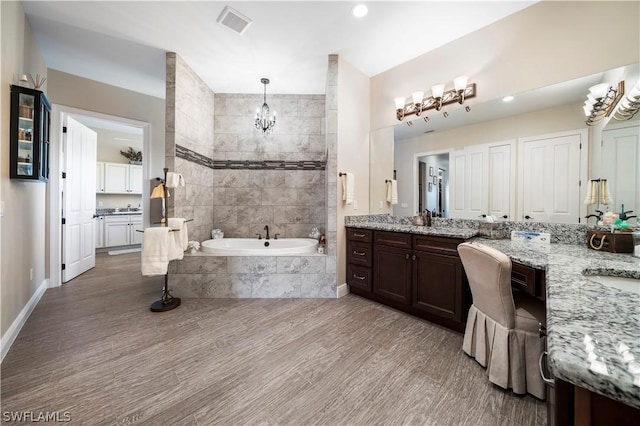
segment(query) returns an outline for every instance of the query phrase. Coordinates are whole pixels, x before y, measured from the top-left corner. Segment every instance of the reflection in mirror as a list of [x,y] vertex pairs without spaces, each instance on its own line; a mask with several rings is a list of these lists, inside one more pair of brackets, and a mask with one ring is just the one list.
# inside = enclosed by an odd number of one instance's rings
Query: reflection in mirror
[[[625,79],[628,88],[632,88],[640,78],[640,64],[628,66],[515,95],[513,100],[507,103],[500,99],[470,105],[470,112],[462,108],[449,110],[449,116],[445,118],[442,113],[416,119],[411,127],[404,122],[393,127],[393,136],[388,129],[377,130],[371,134],[371,213],[389,213],[400,216],[410,216],[426,209],[435,210],[444,217],[478,218],[485,214],[495,215],[500,220],[534,220],[570,223],[584,223],[587,213],[592,213],[598,206],[584,204],[586,185],[572,187],[561,193],[542,195],[545,186],[560,187],[551,175],[563,169],[558,165],[556,170],[545,168],[541,149],[539,167],[528,164],[537,153],[535,148],[550,135],[559,140],[569,134],[575,134],[582,149],[577,153],[567,144],[563,152],[571,158],[576,158],[577,181],[609,176],[614,205],[605,207],[615,211],[620,210],[623,197],[626,210],[640,211],[640,182],[638,136],[626,136],[624,142],[617,141],[611,151],[600,136],[612,135],[613,119],[604,129],[604,123],[590,128],[586,126],[582,104],[590,87],[603,81],[616,83]],[[533,206],[525,206],[526,194],[530,200],[538,201],[553,197],[572,198],[566,207],[573,209],[570,215],[554,214],[531,214]],[[398,171],[398,205],[388,205],[379,193],[384,192],[374,185],[374,176],[389,176],[387,169]],[[523,189],[524,172],[537,177],[530,190]],[[429,166],[442,173],[443,179],[434,179],[429,174]],[[621,125],[638,130],[636,118]],[[455,205],[465,202],[465,213],[456,212]],[[389,149],[393,149],[393,164],[388,159]],[[493,202],[501,204],[501,208],[490,208]],[[617,156],[621,166],[612,160],[612,156]],[[543,211],[545,207],[539,202],[538,210]]]

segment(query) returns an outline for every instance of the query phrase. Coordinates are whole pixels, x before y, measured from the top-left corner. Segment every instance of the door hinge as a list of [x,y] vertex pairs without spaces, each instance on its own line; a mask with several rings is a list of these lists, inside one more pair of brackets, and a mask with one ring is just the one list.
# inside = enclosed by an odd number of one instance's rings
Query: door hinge
[[66,218],[62,218],[62,225],[65,225],[66,223]]
[[65,179],[66,177],[66,172],[62,172],[62,178]]
[[66,264],[63,263],[62,266],[62,270],[65,270],[66,268]]
[[581,186],[581,180],[579,180],[579,184],[578,184],[580,188]]
[[67,133],[67,127],[65,126],[63,126],[63,133]]
[[581,151],[582,147],[582,143],[579,144],[579,148]]
[[579,216],[578,221],[578,223],[581,223],[581,219]]

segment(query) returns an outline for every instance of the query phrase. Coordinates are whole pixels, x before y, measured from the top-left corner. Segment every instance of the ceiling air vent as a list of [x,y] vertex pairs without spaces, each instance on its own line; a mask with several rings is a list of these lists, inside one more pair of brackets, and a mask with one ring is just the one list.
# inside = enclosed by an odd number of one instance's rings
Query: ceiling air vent
[[217,22],[230,29],[236,33],[242,35],[250,25],[253,22],[249,18],[228,6],[225,7],[217,19]]

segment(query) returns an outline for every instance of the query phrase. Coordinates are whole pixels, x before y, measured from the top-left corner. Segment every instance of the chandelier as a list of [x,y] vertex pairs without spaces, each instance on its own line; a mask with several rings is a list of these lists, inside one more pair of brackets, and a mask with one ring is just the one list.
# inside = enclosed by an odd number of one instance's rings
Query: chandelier
[[443,106],[453,103],[463,104],[466,99],[475,97],[476,93],[476,87],[475,83],[467,84],[468,79],[467,76],[461,76],[454,79],[454,89],[445,91],[445,84],[439,84],[432,86],[432,96],[424,97],[424,91],[417,91],[412,94],[411,102],[405,105],[406,97],[398,97],[394,99],[397,119],[401,121],[407,116],[414,114],[419,117],[423,111],[434,109],[439,112]]
[[267,78],[261,78],[261,82],[264,86],[264,99],[262,107],[256,109],[255,122],[255,128],[262,131],[265,136],[270,133],[276,123],[276,114],[275,110],[270,117],[270,109],[266,101],[266,86],[271,81]]

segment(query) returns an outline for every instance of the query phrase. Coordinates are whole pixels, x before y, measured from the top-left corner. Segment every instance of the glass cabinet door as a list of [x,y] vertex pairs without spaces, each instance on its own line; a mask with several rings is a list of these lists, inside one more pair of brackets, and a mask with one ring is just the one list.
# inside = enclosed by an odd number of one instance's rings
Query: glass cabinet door
[[10,175],[11,179],[32,180],[47,182],[49,173],[49,139],[50,117],[50,106],[43,92],[28,88],[11,85],[11,127],[10,134],[11,138],[10,157]]

